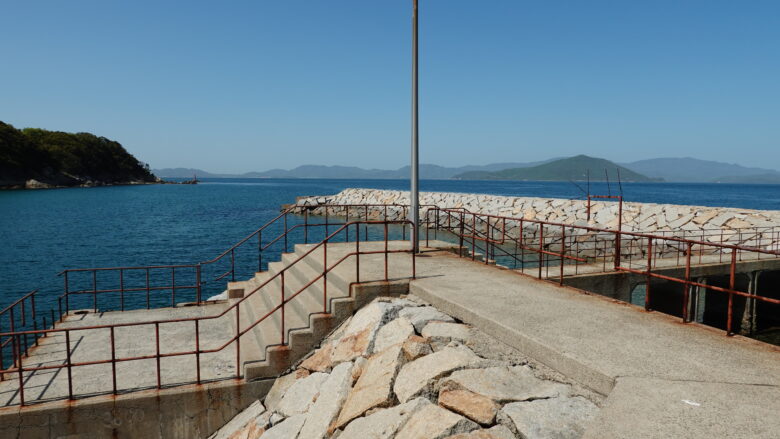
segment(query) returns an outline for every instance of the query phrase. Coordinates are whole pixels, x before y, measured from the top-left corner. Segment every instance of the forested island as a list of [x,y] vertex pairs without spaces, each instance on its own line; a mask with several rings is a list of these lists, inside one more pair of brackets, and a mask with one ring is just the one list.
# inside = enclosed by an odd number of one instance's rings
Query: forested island
[[150,170],[147,165],[139,161],[124,149],[121,144],[115,141],[88,133],[70,133],[33,128],[18,129],[9,124],[0,121],[0,188],[4,189],[70,187],[83,187],[124,184],[144,184],[161,182]]
[[498,171],[473,171],[457,175],[453,178],[467,180],[520,180],[543,181],[579,181],[590,179],[595,181],[606,179],[605,172],[612,181],[643,182],[664,181],[661,179],[648,177],[604,159],[590,157],[585,155],[560,159],[535,166],[520,168],[511,168]]

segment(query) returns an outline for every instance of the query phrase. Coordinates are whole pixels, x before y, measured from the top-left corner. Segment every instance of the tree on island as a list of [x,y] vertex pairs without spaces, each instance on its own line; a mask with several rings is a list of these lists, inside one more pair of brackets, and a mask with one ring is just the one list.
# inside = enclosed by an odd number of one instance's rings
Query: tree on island
[[70,133],[33,128],[17,129],[10,125],[0,121],[0,187],[23,187],[27,181],[33,179],[50,186],[73,186],[87,184],[117,184],[154,182],[158,179],[151,173],[149,166],[139,161],[125,150],[119,142],[87,133]]

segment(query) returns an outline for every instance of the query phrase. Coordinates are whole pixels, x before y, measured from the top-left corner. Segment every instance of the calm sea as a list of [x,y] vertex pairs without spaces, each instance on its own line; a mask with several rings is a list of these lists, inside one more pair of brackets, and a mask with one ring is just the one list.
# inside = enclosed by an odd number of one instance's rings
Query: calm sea
[[[235,179],[208,179],[197,185],[162,185],[64,189],[33,191],[0,191],[0,310],[24,292],[41,287],[40,307],[48,309],[54,303],[51,298],[62,291],[62,279],[56,277],[56,273],[66,268],[158,264],[186,264],[212,258],[278,214],[280,205],[294,201],[296,196],[332,194],[349,187],[408,189],[408,182],[398,180]],[[639,184],[623,183],[623,194],[628,201],[686,204],[780,210],[780,185],[671,184],[667,183]],[[421,182],[421,190],[565,198],[582,198],[582,191],[571,183],[549,182],[497,182],[430,180]],[[593,193],[608,193],[606,185],[591,184]],[[140,305],[140,298],[128,298],[129,306]],[[612,184],[611,193],[617,193],[617,186]]]

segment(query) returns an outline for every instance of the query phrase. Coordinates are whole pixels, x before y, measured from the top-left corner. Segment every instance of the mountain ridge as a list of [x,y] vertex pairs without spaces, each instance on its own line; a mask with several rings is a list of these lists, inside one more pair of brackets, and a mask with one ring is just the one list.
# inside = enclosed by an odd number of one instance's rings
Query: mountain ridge
[[[722,162],[685,157],[681,158],[665,157],[664,158],[648,159],[625,163],[612,162],[616,166],[620,166],[653,179],[662,179],[667,182],[697,182],[706,183],[717,182],[740,183],[763,182],[780,182],[780,172],[770,169],[756,168]],[[377,169],[369,169],[346,166],[304,165],[289,170],[283,169],[249,172],[241,174],[215,173],[193,168],[163,168],[153,170],[156,175],[167,178],[191,178],[195,174],[200,178],[333,178],[400,179],[409,177],[409,165],[395,170]],[[494,163],[486,165],[471,165],[456,167],[448,167],[431,164],[420,164],[420,179],[449,179],[466,172],[479,171],[493,172],[508,169],[536,166],[561,159],[556,158],[542,161],[522,163],[514,162]],[[596,174],[601,174],[603,170],[591,169],[594,180],[599,178]]]

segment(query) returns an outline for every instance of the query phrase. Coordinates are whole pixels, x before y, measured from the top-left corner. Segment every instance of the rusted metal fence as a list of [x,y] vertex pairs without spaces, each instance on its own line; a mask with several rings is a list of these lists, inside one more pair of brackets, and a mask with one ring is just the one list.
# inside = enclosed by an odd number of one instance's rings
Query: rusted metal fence
[[[780,306],[779,299],[735,289],[736,270],[738,262],[755,261],[772,258],[780,258],[780,231],[772,227],[742,229],[728,233],[737,236],[738,242],[751,242],[753,246],[729,244],[724,230],[682,231],[650,234],[598,228],[471,212],[465,209],[443,209],[434,207],[427,210],[423,224],[426,228],[426,240],[441,238],[437,233],[444,232],[455,238],[461,250],[459,254],[489,264],[503,260],[505,266],[516,269],[521,273],[564,285],[565,276],[614,271],[646,276],[645,308],[649,311],[652,297],[651,279],[657,279],[680,284],[683,291],[681,310],[683,322],[690,322],[689,296],[692,286],[724,294],[728,296],[726,334],[733,335],[734,320],[733,313],[735,296]],[[723,287],[697,282],[691,278],[691,266],[705,264],[729,264],[729,287]],[[685,274],[681,277],[658,273],[659,269],[669,269],[683,266]]]
[[[68,398],[73,399],[78,396],[74,391],[72,370],[77,367],[110,364],[112,371],[112,394],[118,393],[116,363],[144,360],[155,360],[155,369],[157,388],[163,388],[160,365],[160,359],[185,356],[196,356],[196,383],[202,383],[200,360],[202,355],[220,352],[234,344],[236,355],[236,375],[230,378],[242,378],[240,338],[276,313],[279,318],[280,345],[289,342],[284,314],[287,304],[316,282],[327,283],[327,275],[346,260],[355,259],[355,283],[361,283],[359,261],[361,256],[382,254],[385,262],[384,281],[389,280],[390,254],[403,253],[409,254],[411,259],[410,279],[416,276],[415,254],[409,249],[392,249],[388,244],[391,239],[390,227],[398,227],[404,229],[411,228],[412,224],[405,220],[386,221],[378,220],[348,221],[340,225],[329,224],[309,224],[303,227],[323,227],[336,228],[322,240],[251,291],[218,314],[207,316],[75,327],[21,330],[12,327],[7,331],[0,332],[0,340],[9,340],[13,347],[13,364],[0,373],[3,378],[9,374],[18,378],[18,391],[21,405],[25,405],[25,374],[54,370],[65,370],[67,374]],[[29,338],[57,335],[64,335],[65,360],[60,364],[25,366],[23,360],[28,348],[24,341]],[[73,332],[106,330],[109,334],[110,358],[78,362],[71,358],[72,345],[71,340]],[[118,356],[115,335],[116,329],[139,326],[154,327],[155,355]],[[290,269],[322,249],[323,269],[316,277],[292,294],[285,298],[285,276]],[[255,294],[273,294],[269,290],[278,279],[282,288],[278,304],[257,320],[242,327],[240,320],[242,304]],[[204,321],[218,319],[231,313],[235,314],[235,333],[218,346],[207,349],[200,345],[201,327]],[[160,327],[164,325],[188,323],[192,324],[194,349],[162,352],[161,347],[165,340],[161,340]],[[360,249],[361,228],[365,239],[367,230],[378,228],[384,245],[380,250]],[[334,261],[328,261],[327,246],[335,242],[354,242],[354,250]],[[23,307],[30,301],[28,308],[34,310],[34,291],[3,311],[11,314],[19,307]],[[100,289],[93,284],[93,289],[88,291],[71,291],[70,294],[90,294],[95,297],[99,294],[115,293],[114,289]],[[329,297],[326,285],[323,289],[323,314],[329,311]],[[114,269],[99,269],[122,273],[131,270],[142,270],[148,267],[123,267]],[[118,293],[147,292],[154,289],[150,287],[141,289],[135,288],[125,288]],[[183,285],[172,289],[172,296],[177,288],[194,288],[195,286]],[[98,269],[85,269],[77,272],[96,273]],[[193,266],[175,266],[176,269]],[[165,270],[172,267],[158,267]]]

